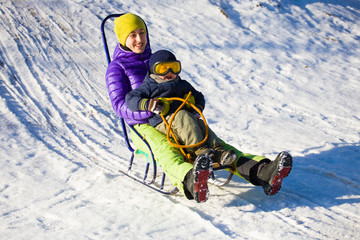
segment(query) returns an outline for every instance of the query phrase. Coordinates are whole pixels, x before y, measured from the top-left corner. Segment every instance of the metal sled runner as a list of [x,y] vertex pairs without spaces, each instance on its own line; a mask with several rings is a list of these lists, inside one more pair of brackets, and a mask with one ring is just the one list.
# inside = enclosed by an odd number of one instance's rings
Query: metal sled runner
[[[124,138],[128,148],[131,154],[127,171],[119,171],[132,179],[149,187],[155,190],[164,194],[175,194],[178,190],[176,187],[172,189],[168,190],[164,190],[166,176],[163,172],[160,181],[156,181],[158,172],[157,169],[157,164],[154,156],[150,146],[146,140],[134,129],[134,127],[126,124],[123,118],[120,118],[121,124],[123,131]],[[144,175],[142,178],[131,174],[130,173],[133,168],[136,151],[132,146],[129,138],[127,129],[133,131],[144,143],[148,149],[150,153],[150,158],[146,163]],[[111,14],[104,19],[101,24],[101,30],[103,42],[104,47],[108,64],[111,62],[111,57],[109,51],[105,30],[105,25],[107,20],[121,16],[122,14]],[[233,175],[232,171],[234,167],[230,166],[218,166],[214,164],[214,171],[226,169],[230,172],[226,180],[222,183],[215,184],[223,186],[230,182]],[[151,172],[153,176],[149,176],[149,172]],[[212,179],[215,180],[215,176],[213,174]]]

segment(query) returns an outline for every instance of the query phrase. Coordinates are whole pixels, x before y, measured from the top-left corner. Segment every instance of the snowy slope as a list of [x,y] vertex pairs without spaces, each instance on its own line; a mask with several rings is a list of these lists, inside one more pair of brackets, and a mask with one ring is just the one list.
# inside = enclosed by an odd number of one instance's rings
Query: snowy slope
[[[0,186],[0,239],[360,239],[360,50],[360,0],[285,0],[243,1],[211,0],[139,1],[135,0],[119,1],[106,0],[96,1],[69,0],[55,1],[38,0],[8,1],[0,0]],[[138,13],[147,22],[153,51],[165,48],[174,52],[183,64],[182,78],[187,79],[203,92],[207,100],[205,115],[213,130],[223,139],[243,151],[274,158],[279,151],[287,149],[294,157],[294,168],[278,195],[267,197],[261,189],[235,177],[229,186],[221,188],[212,185],[210,199],[204,205],[189,201],[179,194],[169,197],[150,190],[120,174],[117,169],[125,169],[129,153],[123,139],[119,119],[111,108],[106,89],[104,77],[107,65],[100,32],[100,23],[108,14],[130,12]],[[109,22],[107,29],[111,49],[115,46],[116,40]]]

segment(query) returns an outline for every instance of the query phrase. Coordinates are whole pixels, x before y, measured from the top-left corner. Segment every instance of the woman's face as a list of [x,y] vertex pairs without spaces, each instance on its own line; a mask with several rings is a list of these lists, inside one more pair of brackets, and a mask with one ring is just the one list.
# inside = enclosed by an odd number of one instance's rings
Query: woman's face
[[146,32],[142,29],[137,29],[132,32],[129,35],[126,40],[125,44],[129,49],[135,53],[139,54],[144,52],[146,46],[147,40]]

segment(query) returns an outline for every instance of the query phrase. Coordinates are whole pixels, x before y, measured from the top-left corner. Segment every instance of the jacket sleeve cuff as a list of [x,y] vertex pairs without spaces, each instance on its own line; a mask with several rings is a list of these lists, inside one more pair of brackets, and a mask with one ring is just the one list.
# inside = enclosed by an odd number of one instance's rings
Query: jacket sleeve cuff
[[138,108],[143,111],[147,110],[148,108],[148,100],[150,99],[145,98],[143,99],[141,99],[138,104]]

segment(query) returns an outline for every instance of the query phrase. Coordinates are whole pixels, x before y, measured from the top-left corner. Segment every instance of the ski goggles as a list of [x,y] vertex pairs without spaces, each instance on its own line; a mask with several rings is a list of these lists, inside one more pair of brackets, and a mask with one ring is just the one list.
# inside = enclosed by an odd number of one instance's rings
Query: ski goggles
[[157,75],[164,76],[170,72],[168,71],[170,71],[175,74],[179,74],[181,70],[181,65],[180,61],[175,60],[177,61],[165,62],[158,62],[154,64],[151,70],[152,73]]

